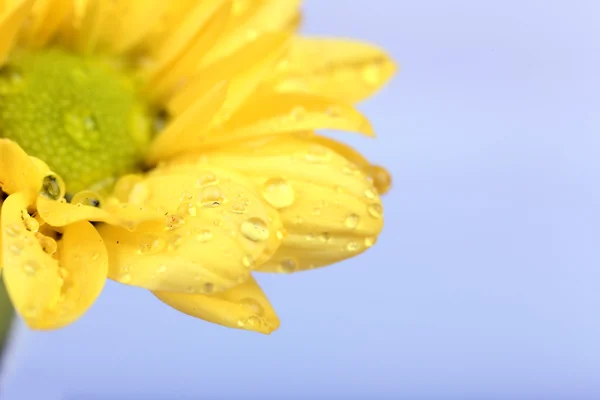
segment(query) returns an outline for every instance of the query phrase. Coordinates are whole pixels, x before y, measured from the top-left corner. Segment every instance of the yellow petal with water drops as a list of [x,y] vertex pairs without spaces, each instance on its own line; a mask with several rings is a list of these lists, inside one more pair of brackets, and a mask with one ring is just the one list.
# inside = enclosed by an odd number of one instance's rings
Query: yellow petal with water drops
[[379,194],[382,195],[388,192],[392,184],[392,179],[390,174],[385,168],[378,165],[372,164],[361,154],[353,148],[341,142],[319,135],[314,134],[308,135],[307,139],[311,141],[325,146],[333,150],[347,159],[359,167],[372,181]]
[[203,61],[203,65],[209,65],[232,54],[241,48],[248,45],[262,34],[270,32],[279,32],[286,31],[291,26],[293,21],[297,20],[299,14],[300,0],[233,0],[232,16],[224,34],[212,51],[209,53]]
[[211,137],[206,141],[224,141],[243,138],[251,138],[265,135],[295,132],[318,129],[328,129],[357,132],[370,136],[374,136],[373,130],[368,120],[357,110],[353,106],[315,95],[303,93],[287,93],[279,94],[272,92],[267,92],[260,94],[254,95],[226,124],[210,133]]
[[3,274],[8,293],[16,309],[32,329],[55,329],[69,324],[84,314],[100,293],[105,282],[108,268],[108,257],[101,238],[93,226],[88,222],[75,223],[64,228],[62,238],[46,236],[39,232],[34,232],[23,218],[27,211],[28,202],[23,194],[17,193],[8,197],[2,206],[2,252]]
[[306,92],[319,94],[349,102],[357,102],[370,96],[386,84],[396,71],[397,67],[391,58],[381,49],[370,44],[347,40],[319,38],[295,37],[285,58],[279,63],[275,73],[269,84],[273,86],[278,92]]
[[229,90],[227,98],[219,116],[223,120],[228,119],[250,95],[273,69],[277,61],[283,53],[291,37],[290,33],[268,33],[260,36],[255,40],[231,55],[199,70],[186,86],[167,103],[168,110],[175,115],[181,114],[200,97],[219,82],[224,81],[229,81]]
[[71,10],[72,6],[72,1],[68,0],[36,0],[29,15],[28,22],[23,28],[21,36],[25,43],[38,47],[47,43],[57,31],[65,18]]
[[158,160],[167,158],[175,154],[186,150],[192,147],[200,147],[203,143],[203,133],[209,129],[211,122],[224,103],[228,92],[228,86],[226,82],[220,82],[200,97],[182,114],[174,119],[155,139],[151,145],[147,157],[147,161],[150,165],[155,164]]
[[171,97],[174,91],[182,88],[197,71],[199,63],[204,55],[212,48],[223,30],[231,11],[231,2],[222,2],[222,5],[216,9],[213,16],[201,26],[194,39],[178,53],[172,55],[163,61],[158,66],[154,68],[148,80],[146,88],[152,98],[160,98]]
[[4,64],[12,47],[17,34],[21,26],[25,20],[33,4],[34,0],[4,0],[0,2],[3,7],[0,10],[0,66]]
[[280,246],[274,256],[258,268],[259,271],[290,272],[324,266],[356,255],[372,246],[383,226],[382,205],[376,190],[371,181],[358,167],[327,147],[292,137],[272,137],[253,142],[243,143],[220,150],[206,152],[199,156],[188,156],[179,158],[173,162],[189,163],[193,160],[215,166],[235,166],[254,181],[266,202],[278,209],[285,232]]
[[22,192],[26,194],[28,201],[32,202],[42,187],[43,176],[41,175],[39,170],[29,156],[23,151],[19,145],[12,141],[7,139],[0,139],[0,187],[5,193],[10,194],[18,192]]
[[247,281],[226,291],[210,295],[194,295],[178,293],[160,292],[153,292],[159,299],[177,310],[194,317],[227,327],[259,332],[268,335],[279,327],[279,320],[273,308],[262,290],[257,283],[251,276]]
[[246,280],[260,257],[270,245],[269,237],[276,234],[274,225],[269,219],[269,212],[254,190],[253,184],[240,174],[222,169],[187,165],[154,169],[141,184],[146,186],[144,205],[164,209],[164,219],[160,222],[147,222],[140,224],[133,233],[115,226],[99,225],[98,229],[107,246],[111,262],[109,277],[120,282],[153,290],[194,293],[208,293],[226,290]]

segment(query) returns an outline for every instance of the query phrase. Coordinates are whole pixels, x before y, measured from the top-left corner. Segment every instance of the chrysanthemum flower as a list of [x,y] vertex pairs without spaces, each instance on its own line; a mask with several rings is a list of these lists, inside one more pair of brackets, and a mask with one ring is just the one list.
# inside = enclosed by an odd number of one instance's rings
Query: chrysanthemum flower
[[122,283],[148,289],[162,301],[183,312],[225,326],[269,333],[280,325],[275,312],[252,276],[252,272],[293,272],[322,267],[359,254],[374,244],[383,224],[380,196],[391,182],[385,169],[371,164],[353,149],[314,132],[318,129],[347,130],[373,136],[369,122],[352,105],[375,92],[394,74],[395,66],[382,50],[367,44],[343,40],[301,37],[294,34],[300,20],[299,0],[0,0],[0,135],[1,237],[3,279],[15,308],[32,329],[51,329],[65,326],[80,317],[99,295],[107,277]]

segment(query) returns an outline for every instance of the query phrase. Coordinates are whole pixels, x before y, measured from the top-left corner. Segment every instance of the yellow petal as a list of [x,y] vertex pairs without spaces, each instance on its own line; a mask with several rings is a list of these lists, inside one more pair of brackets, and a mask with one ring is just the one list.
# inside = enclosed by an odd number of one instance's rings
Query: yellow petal
[[169,97],[179,88],[183,85],[194,75],[203,56],[210,50],[225,27],[225,23],[229,17],[231,12],[231,2],[221,2],[222,4],[214,10],[214,14],[200,28],[196,35],[179,53],[171,54],[169,58],[165,58],[154,70],[151,76],[148,80],[147,89],[150,94],[153,98],[160,98]]
[[227,327],[254,331],[269,334],[279,327],[279,319],[264,293],[254,279],[250,277],[247,281],[226,291],[211,295],[195,295],[165,292],[153,292],[159,299],[174,308],[188,315]]
[[10,194],[18,192],[22,192],[26,195],[29,202],[32,202],[41,189],[43,177],[36,165],[26,153],[21,149],[19,145],[12,141],[7,139],[0,139],[0,186],[5,193]]
[[280,32],[289,29],[293,21],[297,20],[299,14],[300,0],[234,0],[233,5],[233,15],[227,27],[225,33],[214,48],[206,57],[203,61],[203,65],[209,65],[220,59],[224,58],[250,43],[259,36],[268,32]]
[[323,266],[357,255],[373,245],[383,225],[381,201],[371,181],[358,167],[330,149],[307,140],[290,137],[273,137],[258,141],[245,143],[204,153],[200,156],[186,156],[173,161],[188,163],[192,160],[216,166],[234,166],[254,181],[266,202],[278,209],[285,232],[281,245],[273,256],[256,270],[266,271],[290,272]]
[[329,129],[359,132],[369,136],[374,136],[373,130],[368,120],[352,106],[312,94],[263,92],[254,96],[225,124],[219,129],[209,133],[210,137],[205,140],[205,144],[209,144],[215,141],[237,140],[266,135],[320,129]]
[[33,4],[34,0],[15,0],[11,1],[7,1],[0,11],[0,66],[4,64],[11,49],[17,33],[28,14]]
[[141,224],[132,232],[114,226],[104,225],[98,227],[108,249],[111,262],[109,277],[124,283],[153,290],[195,293],[209,293],[228,289],[247,279],[257,260],[271,244],[268,240],[271,235],[276,235],[275,226],[270,222],[267,207],[253,190],[253,184],[237,173],[217,168],[196,167],[194,164],[155,169],[138,186],[137,190],[143,192],[144,206],[164,209],[164,219],[160,222],[146,222]]
[[34,4],[29,15],[29,21],[23,28],[22,36],[26,43],[35,46],[41,46],[47,43],[56,32],[65,18],[71,10],[72,4],[72,0],[37,0]]
[[357,102],[370,96],[386,84],[396,71],[396,66],[389,56],[381,49],[370,44],[346,40],[317,38],[295,37],[289,51],[284,59],[279,63],[275,74],[270,83],[279,92],[306,92],[318,94],[348,102]]
[[99,295],[105,282],[108,266],[108,258],[101,238],[89,222],[81,222],[65,227],[62,238],[58,242],[58,251],[53,255],[46,253],[41,239],[52,241],[53,239],[29,230],[23,221],[23,213],[27,212],[28,201],[23,194],[17,193],[8,197],[2,207],[2,252],[3,274],[8,293],[16,309],[32,329],[53,329],[65,326],[82,316]]
[[356,150],[345,144],[323,136],[313,134],[308,136],[311,141],[318,143],[331,149],[343,156],[351,162],[358,166],[372,181],[379,194],[382,195],[388,192],[392,184],[392,179],[390,173],[383,167],[372,164]]
[[191,147],[199,147],[203,145],[203,133],[208,130],[211,122],[217,113],[221,108],[226,98],[228,90],[228,86],[225,82],[221,82],[198,98],[184,113],[174,119],[167,128],[158,135],[152,143],[147,156],[147,162],[151,165],[162,159],[165,159],[179,152],[185,151]]
[[184,112],[198,98],[221,81],[229,81],[229,92],[224,105],[221,110],[223,120],[227,119],[248,97],[258,86],[263,79],[272,71],[277,61],[285,49],[291,37],[290,33],[271,33],[260,36],[255,40],[235,53],[198,71],[196,75],[182,91],[177,94],[168,102],[167,107],[173,114],[178,115]]

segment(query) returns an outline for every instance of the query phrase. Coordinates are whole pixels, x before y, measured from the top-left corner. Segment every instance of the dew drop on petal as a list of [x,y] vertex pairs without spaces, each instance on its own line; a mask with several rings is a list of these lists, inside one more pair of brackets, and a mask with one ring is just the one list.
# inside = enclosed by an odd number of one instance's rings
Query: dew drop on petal
[[375,237],[366,237],[364,240],[364,244],[366,248],[368,248],[372,247],[375,243],[376,240]]
[[349,242],[346,247],[348,251],[353,252],[357,251],[359,248],[357,243],[355,242]]
[[265,200],[274,207],[280,209],[292,205],[295,199],[295,193],[293,188],[284,178],[271,178],[264,182],[262,193]]
[[39,264],[35,261],[31,260],[26,262],[23,265],[23,270],[24,270],[26,274],[32,276],[36,274],[39,268]]
[[381,70],[381,66],[377,63],[371,63],[362,68],[361,74],[363,79],[367,84],[372,86],[376,86],[381,83],[381,77],[382,79]]
[[202,187],[206,185],[213,184],[217,183],[217,178],[214,173],[207,171],[203,171],[197,179],[196,184],[197,187]]
[[328,161],[332,158],[332,153],[324,147],[317,146],[313,146],[307,151],[305,155],[305,159],[309,162],[314,163],[323,163]]
[[266,223],[261,218],[254,217],[244,221],[240,226],[240,230],[245,237],[250,240],[255,241],[263,241],[269,238],[269,231]]
[[17,224],[13,224],[6,227],[5,230],[6,235],[10,237],[17,237],[22,234],[24,230],[22,226]]
[[294,107],[290,112],[290,119],[294,121],[299,121],[303,119],[306,115],[307,111],[304,107],[300,106],[296,107]]
[[210,186],[203,187],[200,194],[199,201],[199,205],[206,207],[211,207],[220,205],[223,200],[223,194],[221,190],[218,186],[214,185],[208,185]]
[[297,263],[295,260],[287,258],[288,259],[282,259],[279,264],[280,270],[285,273],[291,273],[296,271],[297,267]]
[[247,268],[251,268],[253,267],[255,262],[252,256],[248,255],[244,255],[242,258],[242,265]]
[[260,303],[256,300],[252,298],[244,298],[240,300],[239,299],[239,304],[244,306],[250,308],[252,313],[256,315],[256,316],[260,316],[264,315],[264,309]]
[[368,189],[366,190],[365,190],[364,194],[367,199],[372,200],[376,199],[377,195],[373,190],[369,189]]
[[196,233],[195,238],[198,242],[203,243],[209,242],[213,238],[213,234],[210,230],[206,229],[203,229]]
[[162,264],[158,266],[157,271],[159,273],[163,273],[167,271],[167,266],[163,264]]
[[375,203],[368,206],[368,212],[372,217],[376,219],[380,219],[382,217],[383,211],[382,207],[379,203]]
[[167,230],[173,230],[177,229],[181,227],[185,224],[185,220],[181,217],[178,215],[175,214],[171,215],[167,215],[166,217],[165,226]]
[[130,273],[123,273],[116,279],[120,282],[126,284],[131,282],[132,281],[132,277]]
[[345,220],[345,226],[350,229],[355,229],[358,225],[360,221],[360,217],[356,214],[353,213],[353,214],[348,215]]

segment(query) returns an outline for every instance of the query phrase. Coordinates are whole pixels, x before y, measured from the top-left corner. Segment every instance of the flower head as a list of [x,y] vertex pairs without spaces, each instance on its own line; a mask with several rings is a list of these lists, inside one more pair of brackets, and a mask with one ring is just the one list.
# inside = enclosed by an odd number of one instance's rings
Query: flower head
[[63,327],[80,317],[98,297],[107,278],[152,291],[163,302],[183,312],[221,325],[269,333],[280,325],[275,312],[254,279],[252,272],[297,272],[325,266],[356,255],[373,245],[383,226],[381,196],[391,186],[388,173],[345,145],[314,132],[318,129],[346,130],[373,136],[370,123],[353,105],[376,91],[393,75],[396,66],[380,48],[352,41],[296,36],[295,31],[300,20],[299,0],[185,0],[169,2],[158,0],[0,0],[0,113],[1,261],[3,278],[15,309],[34,330]]

